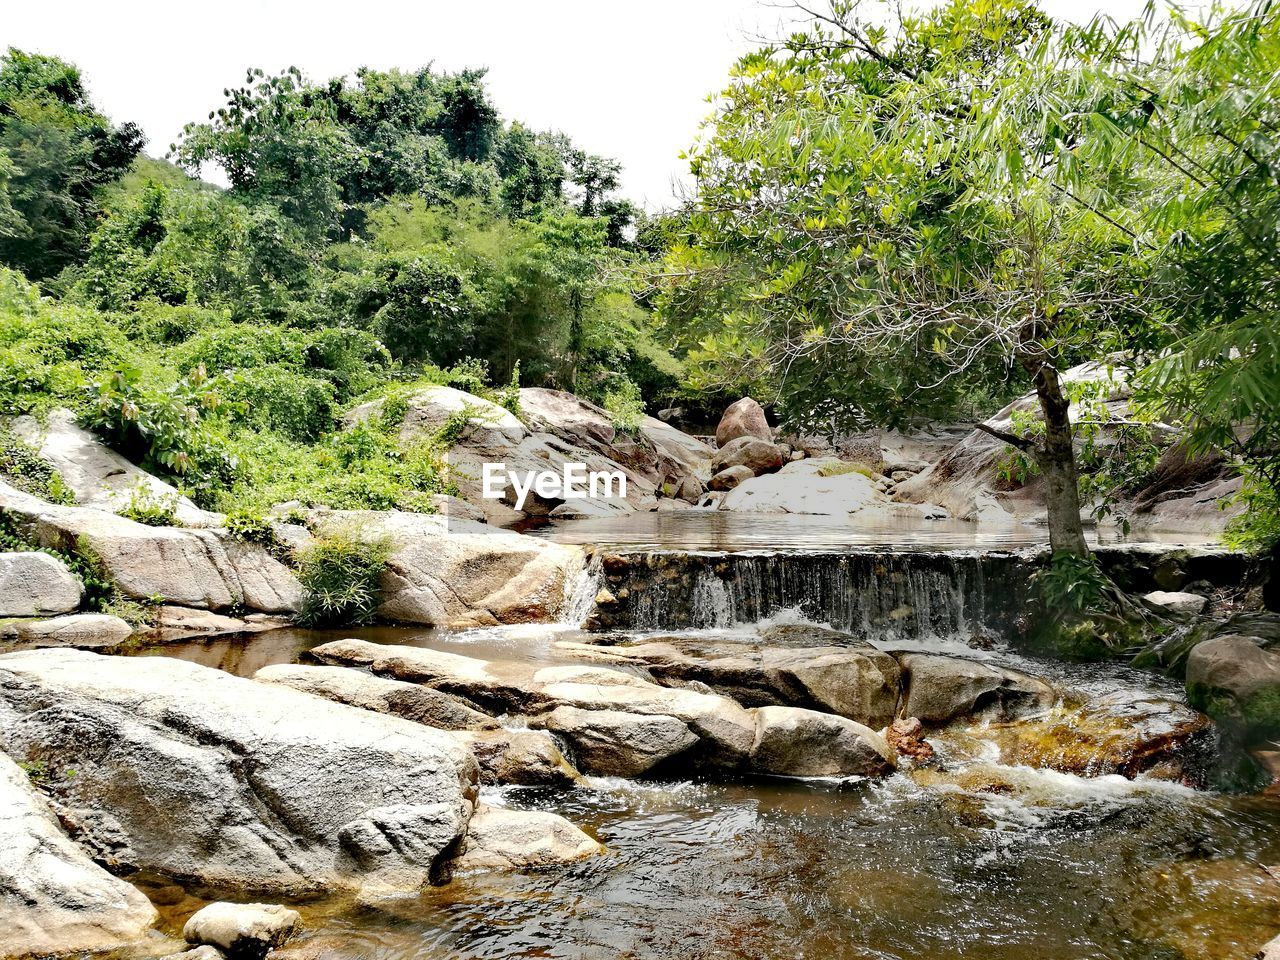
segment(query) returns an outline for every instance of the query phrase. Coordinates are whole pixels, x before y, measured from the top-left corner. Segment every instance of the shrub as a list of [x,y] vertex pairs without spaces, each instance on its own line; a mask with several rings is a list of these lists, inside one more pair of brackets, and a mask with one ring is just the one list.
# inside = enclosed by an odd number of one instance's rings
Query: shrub
[[272,521],[261,513],[245,508],[241,508],[227,513],[225,521],[225,528],[231,536],[244,542],[258,544],[270,548],[277,546],[278,542]]
[[614,375],[601,396],[601,404],[609,413],[615,429],[624,433],[634,433],[638,431],[645,414],[643,400],[638,387],[629,379],[622,375]]
[[364,538],[351,529],[334,528],[320,535],[299,556],[299,578],[305,590],[305,597],[299,620],[307,625],[361,625],[371,621],[381,600],[380,580],[390,552],[389,543],[384,539]]
[[0,474],[15,487],[25,492],[48,500],[54,503],[70,504],[75,502],[75,498],[59,474],[35,449],[7,430],[0,429]]
[[119,515],[140,523],[151,526],[176,526],[177,494],[158,494],[141,481],[132,489],[127,505],[118,511]]
[[224,391],[226,399],[243,407],[245,422],[251,425],[276,431],[297,440],[313,441],[333,428],[335,417],[335,389],[330,383],[276,364],[241,371],[233,380],[228,381]]

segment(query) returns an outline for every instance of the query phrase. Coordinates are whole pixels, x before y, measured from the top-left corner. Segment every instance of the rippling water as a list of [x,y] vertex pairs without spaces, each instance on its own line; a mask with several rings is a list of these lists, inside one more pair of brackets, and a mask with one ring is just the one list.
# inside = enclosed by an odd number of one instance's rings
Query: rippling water
[[[524,789],[486,790],[486,802],[560,812],[607,844],[609,855],[567,868],[531,875],[491,874],[461,878],[416,897],[363,907],[341,901],[304,904],[305,938],[279,956],[328,960],[436,960],[440,958],[670,958],[863,958],[1017,960],[1237,960],[1280,932],[1280,884],[1262,868],[1280,863],[1280,804],[1270,798],[1226,796],[1154,781],[1082,777],[1002,764],[970,740],[940,741],[948,772],[864,781],[743,780],[725,783],[592,780],[583,788],[561,793]],[[145,652],[179,655],[245,675],[339,635],[416,644],[482,657],[557,659],[551,641],[575,633],[567,628],[539,626],[458,631],[408,630],[280,631],[247,640],[178,645]],[[1085,692],[1124,689],[1169,695],[1177,689],[1135,670],[1039,663],[996,651],[981,654],[1039,672]],[[169,885],[152,889],[173,932],[213,891],[182,891]]]

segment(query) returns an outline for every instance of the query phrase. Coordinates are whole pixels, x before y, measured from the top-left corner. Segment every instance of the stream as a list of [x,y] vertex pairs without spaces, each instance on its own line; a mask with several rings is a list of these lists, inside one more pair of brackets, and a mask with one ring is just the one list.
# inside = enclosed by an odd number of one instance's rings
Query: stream
[[[871,958],[1018,960],[1236,960],[1280,932],[1280,883],[1263,868],[1280,864],[1280,803],[1269,797],[1222,794],[1146,778],[1086,777],[1001,762],[995,732],[979,724],[930,736],[947,771],[900,772],[884,779],[757,779],[654,781],[593,778],[572,791],[487,786],[481,796],[486,803],[557,812],[606,843],[609,853],[554,872],[465,876],[413,898],[363,905],[335,899],[300,904],[307,934],[285,954],[319,960],[426,960],[430,958]],[[1071,665],[1028,658],[995,643],[972,645],[982,623],[1013,603],[981,564],[1000,551],[1035,545],[1035,535],[1009,530],[1000,543],[946,529],[911,541],[890,570],[855,543],[836,549],[840,533],[787,523],[789,541],[753,519],[735,531],[642,515],[631,527],[565,524],[540,535],[636,551],[728,553],[764,575],[710,599],[697,576],[681,576],[668,604],[645,607],[644,623],[622,632],[617,640],[670,632],[727,642],[754,636],[757,622],[831,621],[858,629],[886,649],[945,650],[1038,674],[1080,697],[1181,698],[1180,689],[1159,676],[1114,665]],[[383,627],[322,631],[296,629],[135,650],[134,655],[178,656],[247,677],[269,663],[295,662],[311,647],[341,637],[420,646],[487,659],[562,663],[554,641],[584,638],[577,626],[544,624],[459,630]],[[138,884],[152,896],[172,932],[215,891],[191,890],[144,878]],[[908,603],[928,605],[929,614],[887,618]],[[960,588],[948,563],[961,565],[968,580]],[[843,560],[814,562],[821,553],[845,553]]]

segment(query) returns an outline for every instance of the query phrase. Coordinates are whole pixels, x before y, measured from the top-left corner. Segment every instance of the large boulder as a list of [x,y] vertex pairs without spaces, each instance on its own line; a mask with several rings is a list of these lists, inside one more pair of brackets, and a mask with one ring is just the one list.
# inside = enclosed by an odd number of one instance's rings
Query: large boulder
[[386,620],[418,624],[469,625],[553,620],[565,604],[566,584],[582,565],[581,550],[493,528],[474,521],[400,512],[340,511],[328,514],[330,524],[358,529],[364,537],[385,538],[392,548],[382,578],[382,603],[377,613]]
[[568,864],[604,853],[605,847],[560,816],[548,812],[511,810],[499,807],[481,806],[472,818],[471,825],[458,856],[451,865],[452,873],[468,873],[493,869],[516,870],[535,870]]
[[1009,721],[1045,714],[1059,698],[1055,689],[1044,680],[1013,670],[989,664],[943,655],[909,653],[898,656],[904,672],[905,694],[900,712],[903,717],[916,717],[926,724],[941,725],[962,719]]
[[736,487],[718,505],[719,509],[743,512],[844,515],[872,509],[892,513],[900,509],[888,503],[877,484],[865,471],[840,461],[808,459],[789,463],[776,473],[749,479]]
[[687,476],[695,477],[704,483],[710,476],[710,460],[715,452],[710,445],[658,419],[646,416],[640,422],[640,432],[662,453],[672,461],[679,464]]
[[498,730],[497,720],[475,709],[459,699],[424,686],[384,678],[349,668],[287,664],[271,664],[257,671],[253,678],[260,682],[275,684],[363,709],[399,717],[443,730]]
[[[467,433],[478,442],[489,443],[517,442],[529,433],[516,416],[501,406],[483,398],[449,386],[431,385],[417,391],[407,398],[403,415],[399,425],[402,439],[426,439],[440,430],[454,417],[467,413]],[[353,408],[343,417],[347,425],[383,418],[386,401],[381,398]]]
[[476,797],[478,771],[473,756],[448,733],[170,658],[102,656],[83,651],[45,650],[0,655],[0,747],[53,772],[48,788],[69,810],[101,811],[131,848],[130,865],[176,878],[222,887],[242,887],[288,894],[344,889],[418,889],[464,832]]
[[42,547],[73,551],[89,547],[122,593],[128,597],[145,601],[158,596],[178,605],[215,610],[241,606],[269,613],[296,613],[302,602],[302,587],[290,569],[259,545],[242,542],[219,530],[148,526],[98,509],[52,505],[0,482],[0,511],[14,520],[28,538]]
[[748,396],[737,401],[726,408],[716,429],[715,434],[717,445],[722,448],[732,441],[742,437],[753,437],[768,441],[772,441],[772,430],[769,426],[763,409],[758,402]]
[[183,936],[190,944],[211,946],[225,953],[229,960],[263,960],[270,950],[283,944],[297,932],[301,918],[295,910],[276,904],[214,902],[206,906],[189,918],[183,929]]
[[800,707],[833,713],[878,729],[892,722],[898,702],[901,670],[895,658],[868,643],[847,638],[842,646],[776,646],[766,642],[722,642],[674,637],[633,644],[608,646],[560,641],[555,649],[576,658],[602,663],[643,667],[660,684],[675,686],[701,684],[744,705]]
[[83,583],[57,558],[44,552],[18,552],[14,553],[0,553],[0,617],[29,617],[55,615],[74,611],[79,607],[83,594]]
[[711,477],[708,486],[711,491],[731,491],[743,483],[750,480],[755,476],[754,472],[750,467],[743,465],[735,465],[720,470]]
[[173,486],[145,471],[108,447],[93,434],[78,426],[73,411],[58,407],[42,419],[29,416],[17,417],[10,423],[14,433],[36,449],[41,457],[55,469],[79,505],[115,512],[127,506],[132,498],[140,491],[154,500],[174,503],[176,521],[187,526],[218,526],[222,519],[220,515],[199,509]]
[[1264,648],[1259,638],[1237,634],[1213,638],[1194,646],[1187,660],[1186,683],[1188,697],[1191,703],[1232,728],[1250,742],[1280,736],[1280,653]]
[[752,768],[760,773],[807,777],[842,776],[881,776],[895,769],[895,755],[883,737],[862,724],[830,714],[790,707],[770,706],[757,709],[757,734],[751,755]]
[[711,462],[711,468],[714,473],[731,467],[744,466],[748,468],[756,475],[767,473],[782,467],[785,460],[781,449],[769,441],[744,435],[718,448]]
[[667,715],[647,715],[611,710],[585,710],[562,705],[546,714],[532,718],[532,722],[542,726],[567,740],[579,765],[599,776],[639,777],[668,759],[679,756],[696,745],[700,739],[683,720]]
[[508,785],[565,788],[575,786],[581,779],[581,774],[565,757],[553,738],[541,730],[464,730],[455,734],[456,739],[472,752],[479,764],[481,784],[490,785]]
[[20,646],[95,648],[110,648],[118,646],[133,634],[133,627],[121,618],[101,613],[83,613],[44,619],[11,621],[0,625],[0,640],[15,641]]
[[140,891],[105,871],[63,833],[56,816],[32,786],[27,773],[0,752],[0,929],[3,933],[0,954],[6,957],[29,957],[103,951],[127,946],[142,939],[157,917],[157,911]]

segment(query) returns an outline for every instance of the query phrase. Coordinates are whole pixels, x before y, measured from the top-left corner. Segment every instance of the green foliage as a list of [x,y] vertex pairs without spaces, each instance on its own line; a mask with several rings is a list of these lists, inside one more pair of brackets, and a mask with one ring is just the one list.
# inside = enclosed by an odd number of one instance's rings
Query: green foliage
[[1252,552],[1266,552],[1280,546],[1280,493],[1262,476],[1255,473],[1246,473],[1245,484],[1240,495],[1246,506],[1245,511],[1231,521],[1227,526],[1225,540],[1228,546]]
[[617,374],[610,378],[601,395],[601,404],[608,412],[613,425],[620,433],[633,434],[638,432],[645,413],[644,403],[638,386],[623,374]]
[[242,508],[229,512],[226,516],[225,527],[232,536],[247,543],[255,543],[270,547],[276,545],[277,539],[272,521],[262,514],[252,510]]
[[360,625],[371,621],[381,600],[380,582],[390,551],[388,541],[364,537],[352,529],[334,528],[322,533],[300,554],[298,576],[305,590],[305,599],[299,620],[310,626],[335,625]]
[[1109,612],[1111,608],[1108,592],[1111,582],[1094,558],[1059,553],[1052,556],[1049,563],[1033,575],[1033,584],[1038,598],[1047,616],[1090,614]]
[[6,429],[0,427],[0,475],[4,480],[20,490],[59,504],[74,504],[74,496],[57,471],[39,455],[38,451]]
[[132,490],[127,504],[118,511],[119,515],[145,525],[154,526],[176,526],[177,494],[160,494],[144,483],[140,482]]

